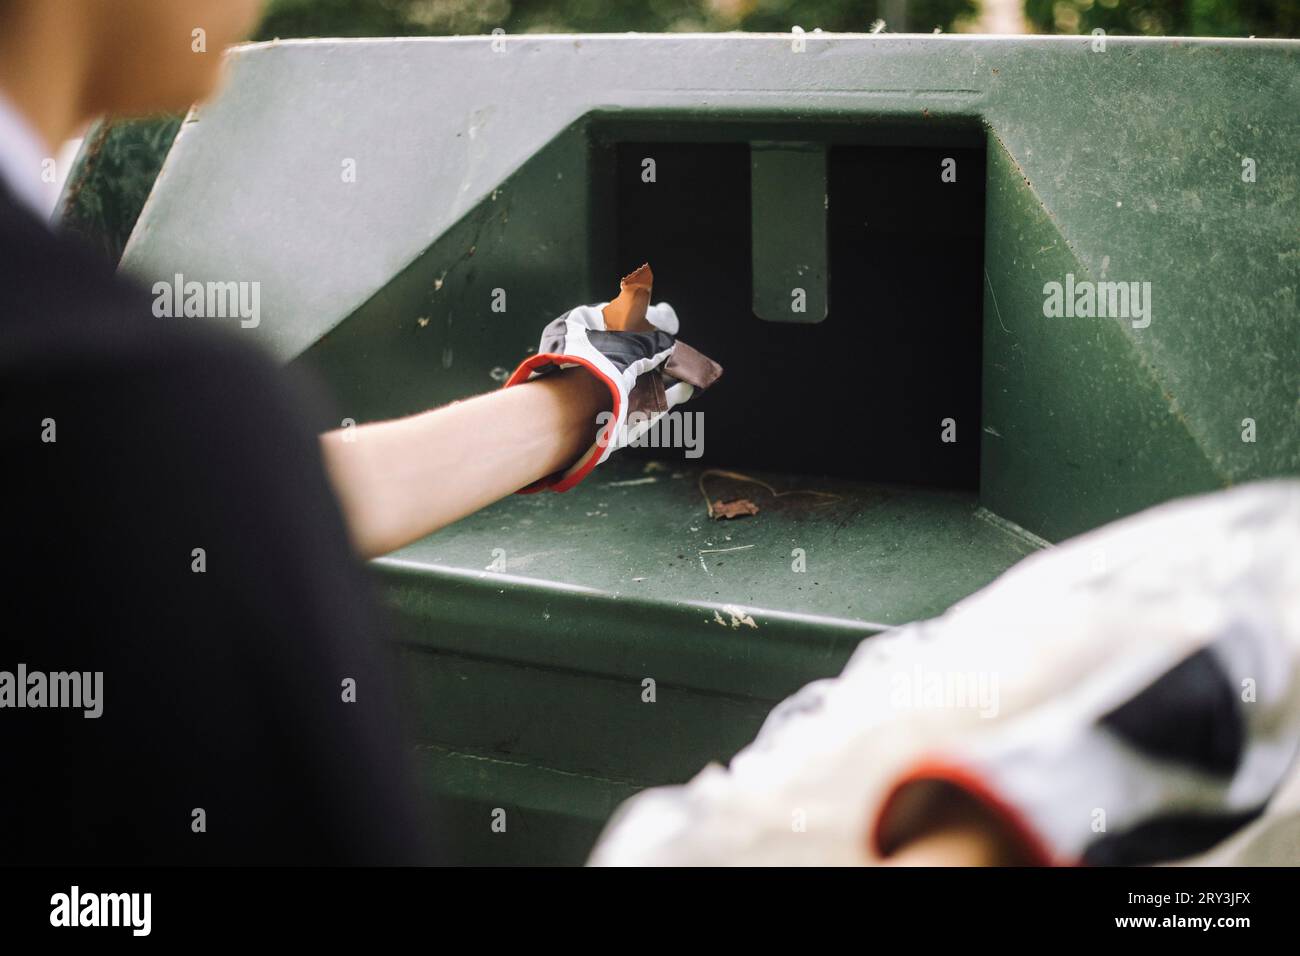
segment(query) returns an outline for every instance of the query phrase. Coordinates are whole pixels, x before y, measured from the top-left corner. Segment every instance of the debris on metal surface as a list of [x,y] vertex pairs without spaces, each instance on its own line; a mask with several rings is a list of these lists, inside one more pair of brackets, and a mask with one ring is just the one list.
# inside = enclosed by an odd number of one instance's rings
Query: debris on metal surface
[[745,612],[744,608],[734,605],[725,605],[721,608],[731,620],[726,620],[718,611],[714,610],[714,622],[735,629],[743,625],[757,630],[758,626],[753,617]]
[[734,551],[748,550],[756,547],[752,544],[729,548],[709,549],[702,549],[698,551],[698,559],[703,570],[708,574],[712,573],[705,562],[704,555],[709,554],[713,554],[726,553]]
[[756,504],[748,499],[740,498],[727,501],[718,500],[710,504],[710,516],[716,520],[738,518],[758,514],[760,509]]
[[[763,480],[737,472],[721,469],[706,469],[700,473],[697,484],[701,494],[706,502],[708,517],[715,520],[726,518],[758,514],[760,508],[750,500],[741,498],[715,501],[709,497],[705,487],[705,480],[711,477],[725,478],[757,485],[764,489],[775,499],[790,496],[810,496],[820,498],[826,504],[841,500],[842,495],[811,489],[795,489],[779,491]],[[754,509],[745,511],[745,506]]]

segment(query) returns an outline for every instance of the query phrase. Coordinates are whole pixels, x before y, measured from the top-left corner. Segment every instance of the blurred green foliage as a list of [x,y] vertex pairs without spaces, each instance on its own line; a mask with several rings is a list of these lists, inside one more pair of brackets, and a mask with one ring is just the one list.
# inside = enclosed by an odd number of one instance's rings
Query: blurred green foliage
[[317,36],[350,36],[482,34],[499,27],[510,33],[539,32],[661,32],[746,30],[786,32],[795,24],[809,30],[868,32],[876,19],[886,18],[888,29],[928,33],[937,27],[948,31],[958,17],[974,14],[977,0],[725,0],[272,0],[258,38]]
[[[538,32],[787,31],[794,25],[831,31],[866,32],[877,19],[885,19],[887,31],[929,32],[936,28],[951,32],[962,20],[969,22],[978,10],[980,0],[272,0],[257,38],[320,36],[377,36],[482,34],[499,27],[510,33]],[[1031,29],[1041,33],[1086,33],[1097,27],[1113,34],[1293,37],[1300,33],[1300,0],[1024,0],[1024,12]]]
[[1244,37],[1248,36],[1285,38],[1295,37],[1300,30],[1300,0],[1025,0],[1026,18],[1039,33],[1089,33],[1099,27],[1110,34]]
[[98,122],[87,132],[84,145],[69,174],[58,212],[64,230],[79,236],[114,262],[119,260],[126,243],[182,121],[180,115],[149,119]]

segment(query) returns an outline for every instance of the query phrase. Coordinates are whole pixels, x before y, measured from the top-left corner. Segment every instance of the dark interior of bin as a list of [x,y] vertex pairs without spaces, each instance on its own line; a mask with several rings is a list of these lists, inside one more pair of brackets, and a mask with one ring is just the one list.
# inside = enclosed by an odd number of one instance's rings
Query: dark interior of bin
[[[683,319],[682,339],[719,361],[727,372],[717,387],[686,407],[704,413],[703,464],[977,490],[979,469],[981,339],[985,153],[973,148],[832,145],[828,153],[829,314],[817,324],[776,323],[756,318],[751,306],[750,151],[748,143],[621,143],[615,153],[617,264],[622,275],[648,260],[655,270],[655,299],[670,301]],[[957,183],[941,181],[942,160],[957,159]],[[639,455],[681,459],[681,449],[641,449]],[[957,442],[940,441],[946,417],[956,420]],[[642,160],[655,158],[656,182],[642,182]]]

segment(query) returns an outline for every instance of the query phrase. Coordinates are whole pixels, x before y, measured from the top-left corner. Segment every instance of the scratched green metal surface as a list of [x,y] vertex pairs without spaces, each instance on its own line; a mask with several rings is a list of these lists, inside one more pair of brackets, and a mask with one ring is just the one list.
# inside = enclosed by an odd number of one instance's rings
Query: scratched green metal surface
[[[707,521],[698,468],[679,461],[658,472],[631,458],[611,462],[571,494],[513,498],[375,564],[394,612],[418,755],[457,859],[486,862],[578,862],[616,801],[645,785],[685,779],[707,759],[725,759],[755,731],[769,704],[808,680],[836,672],[857,641],[884,626],[939,613],[1035,548],[1033,534],[1055,541],[1176,495],[1299,470],[1297,289],[1300,285],[1300,42],[1112,39],[1097,53],[1088,38],[808,37],[805,53],[792,53],[788,36],[510,37],[500,54],[484,38],[274,43],[238,51],[226,97],[186,121],[137,226],[123,266],[142,277],[261,281],[263,323],[252,335],[280,357],[316,370],[345,414],[359,421],[410,412],[491,388],[531,345],[541,324],[571,304],[609,297],[617,223],[607,207],[610,144],[621,142],[807,142],[984,147],[987,155],[983,311],[979,492],[906,489],[789,473],[763,475],[776,489],[811,488],[838,498],[773,498],[747,485],[762,513],[727,524]],[[1045,318],[1043,284],[1075,278],[1150,281],[1153,310],[1146,329],[1121,320]],[[489,811],[500,806],[521,825],[494,834]],[[1257,182],[1242,182],[1242,157],[1255,160]],[[1244,418],[1256,420],[1257,441],[1241,441]],[[642,702],[644,679],[656,681],[657,702]],[[509,296],[505,314],[491,311],[496,289]],[[793,571],[795,548],[806,552],[807,572]],[[780,442],[757,423],[755,442]]]

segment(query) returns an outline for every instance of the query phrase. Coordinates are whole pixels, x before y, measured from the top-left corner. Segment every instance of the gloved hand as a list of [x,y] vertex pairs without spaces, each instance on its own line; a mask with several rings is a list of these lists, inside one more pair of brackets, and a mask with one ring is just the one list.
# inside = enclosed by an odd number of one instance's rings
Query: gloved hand
[[706,389],[722,375],[722,367],[675,337],[679,326],[677,315],[669,303],[649,304],[653,275],[647,263],[621,281],[619,296],[611,302],[578,307],[553,320],[543,331],[538,352],[521,363],[503,386],[508,388],[563,368],[582,366],[610,387],[613,411],[596,423],[600,426],[593,446],[570,467],[520,490],[525,493],[543,490],[566,491],[577,484],[617,449],[633,443],[673,407],[689,399],[697,388]]

